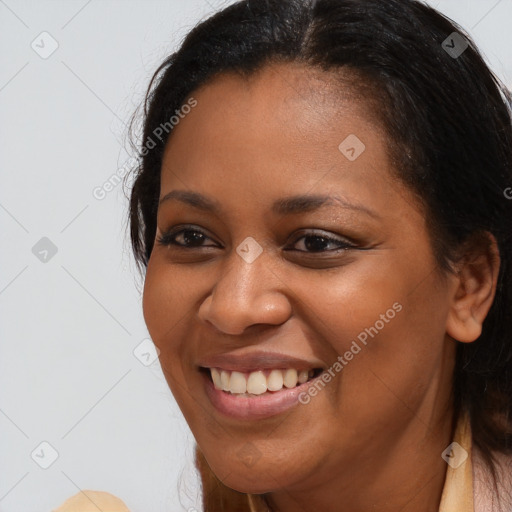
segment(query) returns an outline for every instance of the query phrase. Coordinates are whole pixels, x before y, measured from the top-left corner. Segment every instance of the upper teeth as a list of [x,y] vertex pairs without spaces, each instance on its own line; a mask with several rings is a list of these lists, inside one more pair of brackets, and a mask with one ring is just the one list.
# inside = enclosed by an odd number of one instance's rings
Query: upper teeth
[[212,378],[215,388],[233,393],[239,394],[248,393],[257,395],[262,394],[268,391],[276,391],[281,390],[284,386],[287,388],[293,388],[299,383],[304,383],[315,374],[313,370],[303,370],[289,369],[283,370],[279,369],[275,369],[268,371],[259,370],[248,373],[244,373],[236,371],[221,370],[216,368],[210,368]]

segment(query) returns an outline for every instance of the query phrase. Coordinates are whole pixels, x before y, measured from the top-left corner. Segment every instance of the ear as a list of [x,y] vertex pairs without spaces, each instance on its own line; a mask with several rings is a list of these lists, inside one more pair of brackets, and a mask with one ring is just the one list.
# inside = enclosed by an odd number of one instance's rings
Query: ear
[[492,305],[495,295],[500,265],[500,259],[498,245],[494,236],[489,231],[473,236],[462,248],[462,252],[459,252],[459,258],[455,266],[454,285],[451,305],[448,313],[446,329],[447,334],[457,341],[468,343],[474,341],[481,335],[483,323]]

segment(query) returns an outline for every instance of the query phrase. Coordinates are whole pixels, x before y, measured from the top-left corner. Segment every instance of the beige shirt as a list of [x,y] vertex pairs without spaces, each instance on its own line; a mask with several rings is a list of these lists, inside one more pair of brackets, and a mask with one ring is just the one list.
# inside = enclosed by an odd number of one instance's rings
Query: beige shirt
[[[490,490],[484,465],[477,451],[473,449],[470,425],[467,416],[463,416],[456,426],[454,437],[454,448],[447,458],[449,462],[447,469],[440,505],[439,512],[512,512],[512,500],[508,501],[506,490],[512,491],[512,459],[501,455],[496,458],[500,461],[503,480],[499,490],[499,495],[504,497],[504,502],[499,507],[497,501],[496,494]],[[101,510],[105,512],[130,512],[126,505],[118,498],[106,492],[85,490],[76,494],[52,512],[97,512]],[[250,512],[268,512],[267,507],[259,495],[247,495]]]
[[99,510],[103,512],[130,512],[126,505],[118,498],[108,493],[100,491],[84,490],[78,493],[67,500],[60,506],[51,512],[98,512]]
[[[474,512],[474,495],[473,484],[472,455],[472,441],[470,424],[467,416],[465,416],[458,422],[454,436],[454,441],[462,448],[456,447],[452,452],[461,452],[451,458],[460,457],[460,460],[455,460],[450,464],[448,464],[439,510],[439,512],[449,512],[453,511],[466,512]],[[463,463],[461,459],[465,456],[464,451],[468,454]]]

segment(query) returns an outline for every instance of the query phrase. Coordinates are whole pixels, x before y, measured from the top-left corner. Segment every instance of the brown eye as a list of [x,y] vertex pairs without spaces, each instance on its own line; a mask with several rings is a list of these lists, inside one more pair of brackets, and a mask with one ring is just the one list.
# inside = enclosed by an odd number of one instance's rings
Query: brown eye
[[[345,240],[332,237],[317,233],[309,233],[311,234],[306,234],[295,240],[295,245],[299,240],[304,240],[302,246],[306,249],[297,249],[301,252],[311,253],[320,252],[326,252],[354,248],[354,245]],[[334,245],[334,248],[327,248],[329,247]]]
[[203,241],[210,238],[201,231],[192,227],[182,229],[178,230],[174,229],[163,234],[157,238],[157,244],[164,246],[175,246],[185,248],[190,248],[211,247],[203,245]]
[[[194,227],[182,227],[182,229],[174,228],[163,234],[157,238],[157,244],[168,247],[172,246],[185,249],[193,249],[205,247],[212,247],[218,245],[204,245],[205,241],[211,239],[204,232]],[[340,239],[325,235],[321,232],[312,232],[303,235],[295,240],[294,246],[301,240],[303,248],[299,249],[284,249],[287,250],[295,250],[309,254],[331,252],[355,248],[356,246],[344,239]]]

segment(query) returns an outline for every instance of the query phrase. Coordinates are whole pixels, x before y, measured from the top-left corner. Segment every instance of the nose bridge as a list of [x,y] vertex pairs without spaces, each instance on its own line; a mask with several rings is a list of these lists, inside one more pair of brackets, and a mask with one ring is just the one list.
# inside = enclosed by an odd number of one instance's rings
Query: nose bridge
[[268,285],[272,288],[275,284],[273,279],[268,280],[269,267],[271,255],[263,240],[263,235],[259,237],[247,235],[248,231],[246,228],[237,233],[237,237],[233,238],[234,243],[230,251],[230,254],[226,256],[220,276],[214,288],[214,292],[222,288],[222,293],[226,292],[230,296],[240,301],[252,300],[251,296],[264,292],[263,287]]
[[200,307],[200,317],[204,320],[210,322],[222,331],[234,334],[241,333],[247,327],[254,324],[268,323],[276,325],[284,322],[290,313],[290,306],[287,298],[279,289],[279,281],[269,267],[269,259],[270,255],[253,237],[248,237],[235,247],[227,257],[217,280],[214,284],[210,294]]
[[225,266],[213,290],[213,296],[223,302],[233,303],[233,307],[244,308],[249,308],[258,296],[270,292],[274,288],[272,279],[268,279],[268,254],[258,242],[251,237],[247,238],[234,248],[225,262]]

